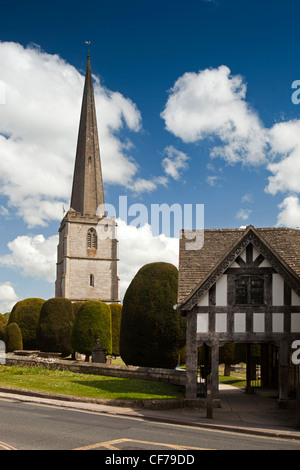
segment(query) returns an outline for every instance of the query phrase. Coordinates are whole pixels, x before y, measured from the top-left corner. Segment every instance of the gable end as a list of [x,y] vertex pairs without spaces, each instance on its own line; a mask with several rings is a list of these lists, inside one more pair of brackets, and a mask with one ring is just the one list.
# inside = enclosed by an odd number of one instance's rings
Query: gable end
[[241,267],[243,259],[240,256],[250,243],[260,252],[257,258],[257,265],[264,260],[263,258],[268,261],[273,268],[296,293],[300,296],[300,279],[293,271],[274,251],[251,227],[244,236],[208,275],[201,284],[196,287],[186,299],[177,307],[184,311],[189,311],[196,306],[198,301],[203,297],[225,272],[233,262],[238,260],[238,263]]

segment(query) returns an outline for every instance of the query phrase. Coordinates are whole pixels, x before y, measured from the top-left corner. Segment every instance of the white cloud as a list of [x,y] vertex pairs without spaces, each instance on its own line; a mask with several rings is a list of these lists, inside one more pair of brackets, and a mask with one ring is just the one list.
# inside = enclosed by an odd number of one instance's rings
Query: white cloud
[[293,192],[300,192],[299,180],[300,164],[300,120],[294,120],[276,124],[271,128],[268,134],[269,139],[270,151],[273,158],[279,160],[268,163],[267,169],[273,174],[269,178],[269,183],[265,191],[275,195],[278,192],[284,192],[288,191]]
[[[128,225],[120,219],[118,219],[118,231],[117,235],[119,242],[119,254],[120,258],[119,267],[120,285],[122,296],[123,296],[129,284],[136,273],[143,265],[151,262],[160,261],[170,262],[176,266],[178,265],[179,240],[175,238],[167,237],[163,234],[156,236],[152,235],[151,226],[147,224],[138,228],[134,226]],[[41,234],[34,236],[20,236],[8,243],[8,247],[11,253],[0,257],[0,265],[9,268],[16,269],[24,276],[38,279],[42,279],[50,283],[54,283],[56,276],[56,258],[58,239],[57,235],[46,238]],[[7,294],[14,292],[10,285],[6,288]],[[0,285],[0,308],[1,306],[1,283]],[[16,300],[14,296],[12,300]]]
[[166,186],[168,183],[168,178],[167,178],[163,176],[158,176],[160,177],[152,177],[152,179],[136,178],[132,183],[131,188],[130,186],[131,191],[136,193],[149,192],[156,190],[159,185]]
[[184,152],[178,150],[171,145],[165,148],[164,152],[167,156],[162,160],[162,166],[166,174],[171,177],[175,180],[179,180],[181,175],[181,171],[188,168],[187,162],[189,158]]
[[211,150],[211,156],[224,158],[229,163],[241,162],[255,165],[265,162],[265,155],[266,139],[265,130],[256,113],[250,107],[245,100],[246,92],[246,85],[241,76],[237,75],[232,76],[229,67],[223,65],[215,69],[206,69],[197,73],[186,73],[177,80],[172,88],[164,110],[161,115],[165,122],[166,129],[187,143],[194,143],[208,137],[216,137],[222,144],[215,147]]
[[[186,143],[196,143],[201,140],[208,138],[213,142],[218,142],[218,145],[212,144],[211,157],[221,157],[231,164],[240,162],[244,164],[262,165],[270,174],[265,192],[274,195],[281,191],[286,195],[282,203],[279,207],[278,225],[299,226],[298,199],[295,195],[300,193],[299,177],[300,171],[300,119],[277,123],[267,129],[260,120],[257,114],[246,101],[246,83],[240,75],[231,75],[230,69],[224,65],[214,69],[203,70],[198,73],[186,73],[178,78],[170,92],[165,108],[161,115],[165,122],[166,129]],[[235,216],[246,221],[252,212],[248,209],[242,209]],[[214,175],[206,177],[208,185],[215,186],[220,177]],[[242,198],[243,203],[253,202],[253,196],[249,194]],[[210,163],[207,169],[213,169]]]
[[[83,75],[57,55],[48,54],[35,47],[24,47],[15,43],[1,42],[0,47],[0,82],[5,85],[5,102],[0,108],[0,192],[8,198],[8,204],[13,207],[29,226],[45,225],[49,219],[61,220],[61,204],[68,204],[70,196],[84,79]],[[137,165],[127,153],[130,147],[128,137],[121,138],[118,133],[125,128],[137,133],[141,126],[141,116],[134,103],[117,92],[113,92],[104,87],[96,77],[94,89],[98,118],[103,176],[106,183],[116,183],[130,188],[138,170]]]
[[223,179],[219,176],[214,175],[210,175],[206,178],[206,182],[212,187],[217,186],[220,179]]
[[276,226],[286,226],[296,228],[300,228],[300,205],[299,200],[297,196],[287,196],[279,206],[280,211],[278,215],[277,222]]
[[20,271],[23,276],[28,277],[45,280],[49,282],[54,282],[56,274],[56,253],[58,241],[58,235],[52,236],[46,239],[42,234],[34,236],[20,236],[8,243],[8,247],[11,253],[0,257],[0,265]]
[[292,121],[281,122],[274,125],[268,132],[268,142],[270,150],[270,161],[267,166],[267,168],[271,174],[268,179],[268,184],[264,190],[268,193],[274,195],[278,193],[282,193],[286,195],[279,207],[279,213],[277,219],[277,226],[300,227],[300,208],[298,196],[300,192],[299,180],[300,166],[300,120],[290,120]]
[[120,259],[119,268],[121,297],[122,297],[131,281],[139,269],[144,265],[151,262],[157,262],[161,261],[171,263],[178,267],[179,240],[175,238],[171,238],[161,234],[157,236],[153,236],[150,225],[147,224],[139,228],[128,225],[123,221],[119,219],[118,224],[119,255]]
[[5,283],[0,283],[0,312],[3,314],[7,312],[10,312],[15,303],[20,300],[17,295],[12,284],[8,282],[3,282]]
[[250,215],[252,212],[252,210],[248,209],[244,209],[242,208],[237,212],[236,217],[236,218],[244,220],[248,220]]
[[5,206],[1,205],[0,208],[0,215],[4,216],[5,217],[9,216],[9,212],[7,208]]
[[248,193],[246,194],[241,198],[241,202],[246,203],[252,203],[254,202],[253,195],[252,193]]

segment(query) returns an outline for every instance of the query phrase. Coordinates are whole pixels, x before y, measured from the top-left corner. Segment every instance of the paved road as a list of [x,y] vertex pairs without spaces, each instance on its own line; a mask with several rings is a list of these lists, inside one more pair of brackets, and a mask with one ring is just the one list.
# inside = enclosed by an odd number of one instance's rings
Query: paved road
[[219,431],[213,431],[192,427],[150,422],[139,418],[132,418],[108,415],[109,414],[66,409],[60,407],[29,403],[13,399],[0,399],[0,449],[33,450],[70,450],[75,449],[90,450],[131,450],[170,451],[187,450],[194,451],[204,449],[237,450],[242,449],[246,450],[263,449],[273,450],[278,449],[300,450],[300,442],[296,441],[244,435]]

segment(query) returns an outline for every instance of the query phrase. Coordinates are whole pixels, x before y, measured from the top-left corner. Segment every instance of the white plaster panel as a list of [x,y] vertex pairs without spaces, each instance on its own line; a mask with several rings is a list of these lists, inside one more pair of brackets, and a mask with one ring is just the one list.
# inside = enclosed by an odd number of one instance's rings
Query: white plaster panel
[[291,313],[291,332],[294,333],[300,333],[300,313]]
[[293,306],[299,306],[300,304],[300,297],[293,289],[292,291],[292,299],[291,301]]
[[233,261],[233,263],[231,263],[230,268],[239,268],[240,267],[236,261]]
[[284,305],[284,281],[282,277],[278,274],[272,274],[272,304],[275,305],[280,306]]
[[218,333],[223,333],[227,332],[227,314],[225,313],[216,313],[215,318],[215,331]]
[[197,303],[197,306],[209,306],[209,294],[208,292],[202,297],[201,297]]
[[259,267],[272,267],[272,265],[265,259],[260,265]]
[[227,275],[222,275],[218,281],[216,283],[216,305],[219,306],[227,306]]
[[272,331],[275,333],[282,333],[284,330],[284,314],[282,313],[273,313],[272,316]]
[[244,313],[235,313],[234,316],[234,332],[237,333],[242,333],[246,332],[246,314]]
[[208,313],[198,313],[197,316],[197,333],[208,333]]
[[264,333],[265,331],[265,314],[263,313],[253,313],[253,332],[256,333]]
[[256,259],[260,254],[260,253],[257,249],[257,248],[253,246],[253,261],[257,260]]
[[243,251],[240,255],[240,256],[246,263],[246,249],[244,250]]

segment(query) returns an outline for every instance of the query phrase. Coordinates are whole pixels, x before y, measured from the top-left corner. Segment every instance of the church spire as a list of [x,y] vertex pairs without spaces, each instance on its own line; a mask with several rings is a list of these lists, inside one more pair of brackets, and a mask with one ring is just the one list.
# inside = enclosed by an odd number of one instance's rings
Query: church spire
[[[83,216],[93,216],[97,215],[104,216],[104,196],[102,176],[99,145],[94,95],[90,59],[88,54],[84,89],[83,96],[79,129],[76,154],[71,201],[71,208]],[[101,213],[97,213],[98,205],[102,205]]]

